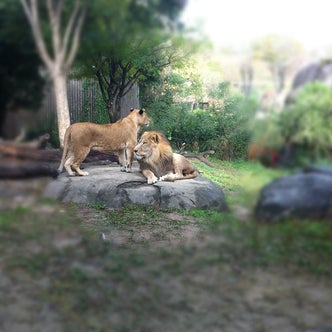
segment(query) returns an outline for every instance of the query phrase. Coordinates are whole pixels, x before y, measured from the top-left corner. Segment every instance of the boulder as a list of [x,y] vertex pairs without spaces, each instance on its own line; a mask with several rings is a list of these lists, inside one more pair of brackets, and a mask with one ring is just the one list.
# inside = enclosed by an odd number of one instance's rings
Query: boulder
[[308,64],[303,67],[296,73],[289,93],[286,99],[286,103],[291,103],[293,100],[298,90],[304,86],[304,85],[315,81],[319,81],[331,87],[332,87],[332,60],[328,59],[326,60],[316,61]]
[[45,197],[56,199],[65,202],[73,202],[83,204],[103,204],[112,208],[120,208],[126,205],[153,206],[165,209],[209,209],[219,211],[224,211],[228,210],[227,204],[222,189],[211,181],[202,177],[198,177],[194,179],[182,180],[171,182],[159,182],[153,185],[148,185],[144,176],[139,172],[138,168],[134,168],[134,172],[130,173],[121,172],[119,167],[105,166],[90,166],[87,169],[90,175],[82,177],[69,177],[66,173],[62,173],[57,179],[49,183],[44,193]]
[[327,219],[332,220],[332,167],[321,167],[311,166],[298,173],[275,180],[262,189],[255,210],[255,215],[259,220],[266,221],[272,221],[283,220],[289,217],[301,219],[314,219],[318,220]]

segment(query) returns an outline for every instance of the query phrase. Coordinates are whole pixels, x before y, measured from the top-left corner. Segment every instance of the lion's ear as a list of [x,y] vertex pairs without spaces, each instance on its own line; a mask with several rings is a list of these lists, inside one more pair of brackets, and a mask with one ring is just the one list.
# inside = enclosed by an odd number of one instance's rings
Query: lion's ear
[[141,108],[139,112],[140,115],[142,115],[145,110],[144,108]]
[[152,136],[152,140],[156,143],[159,143],[159,138],[158,134],[154,134],[156,135]]
[[131,112],[135,109],[133,108],[131,108],[130,111]]

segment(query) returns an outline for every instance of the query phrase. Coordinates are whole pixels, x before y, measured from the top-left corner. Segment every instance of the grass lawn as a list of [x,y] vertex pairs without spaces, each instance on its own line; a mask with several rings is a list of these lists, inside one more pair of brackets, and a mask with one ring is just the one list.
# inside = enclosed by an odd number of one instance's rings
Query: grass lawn
[[[2,201],[0,211],[0,272],[3,277],[0,281],[2,314],[7,318],[0,323],[0,329],[4,331],[44,331],[47,324],[49,331],[243,331],[302,331],[329,324],[331,306],[332,244],[332,224],[327,222],[290,220],[286,223],[264,224],[255,221],[252,213],[260,188],[277,177],[285,175],[287,171],[267,169],[256,163],[239,162],[225,162],[211,159],[215,167],[211,168],[197,161],[193,161],[203,175],[223,187],[231,212],[225,213],[198,210],[190,211],[167,211],[150,208],[128,207],[118,210],[113,210],[101,205],[81,206],[74,204],[63,204],[38,197],[29,204],[13,204],[13,199]],[[249,213],[239,219],[237,209],[244,209]]]

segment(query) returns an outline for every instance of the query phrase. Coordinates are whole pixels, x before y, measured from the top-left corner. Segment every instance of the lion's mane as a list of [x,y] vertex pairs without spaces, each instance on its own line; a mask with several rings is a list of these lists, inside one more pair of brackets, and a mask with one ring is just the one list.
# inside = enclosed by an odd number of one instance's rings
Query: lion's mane
[[174,153],[173,152],[170,144],[166,137],[161,132],[155,131],[148,131],[143,134],[139,142],[134,149],[136,159],[137,159],[143,174],[147,179],[149,183],[154,183],[158,181],[171,181],[188,178],[195,178],[198,174],[193,166],[184,156]]

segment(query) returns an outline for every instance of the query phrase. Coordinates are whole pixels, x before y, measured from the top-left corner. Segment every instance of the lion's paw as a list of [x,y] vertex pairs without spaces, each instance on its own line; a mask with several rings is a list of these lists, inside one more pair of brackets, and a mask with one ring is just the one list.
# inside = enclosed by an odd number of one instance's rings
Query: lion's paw
[[120,168],[121,172],[131,173],[132,171],[132,169],[128,166],[123,166]]
[[83,171],[82,171],[80,175],[83,176],[88,176],[89,174],[89,172]]
[[155,177],[149,178],[148,177],[147,183],[149,184],[153,184],[157,182],[158,182],[158,178],[154,176]]

